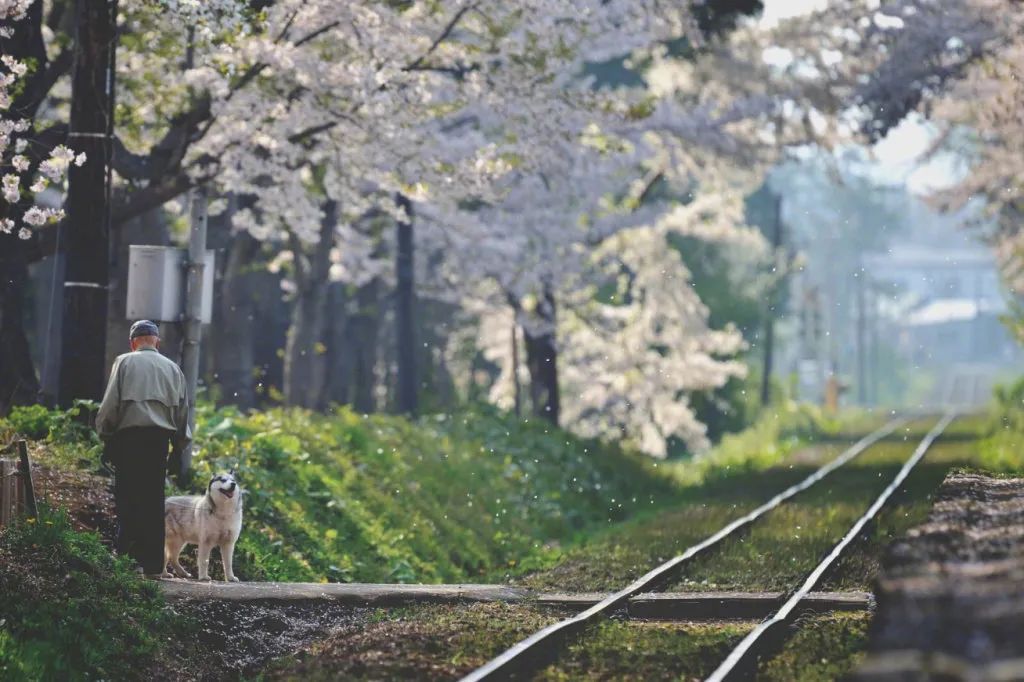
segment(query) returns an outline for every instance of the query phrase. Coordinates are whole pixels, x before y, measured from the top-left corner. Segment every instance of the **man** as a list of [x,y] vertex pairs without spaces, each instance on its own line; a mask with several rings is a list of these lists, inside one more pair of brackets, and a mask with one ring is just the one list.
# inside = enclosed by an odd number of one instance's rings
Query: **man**
[[159,353],[160,336],[158,326],[149,320],[139,320],[130,329],[131,352],[119,356],[114,363],[103,400],[96,417],[96,428],[105,445],[105,458],[113,463],[115,470],[115,501],[118,524],[117,549],[119,554],[132,556],[147,577],[157,577],[164,572],[164,486],[170,444],[176,453],[186,448],[192,439],[188,424],[188,405],[184,375],[175,363]]

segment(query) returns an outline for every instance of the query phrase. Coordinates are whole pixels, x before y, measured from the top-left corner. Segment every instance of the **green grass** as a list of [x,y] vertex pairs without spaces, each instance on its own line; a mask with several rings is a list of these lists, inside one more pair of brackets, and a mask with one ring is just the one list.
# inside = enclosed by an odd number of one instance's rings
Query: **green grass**
[[231,410],[201,412],[196,467],[197,481],[205,481],[212,472],[234,467],[247,494],[246,530],[238,547],[238,571],[244,579],[385,582],[457,582],[501,575],[530,555],[543,555],[551,545],[570,541],[577,535],[663,505],[675,499],[674,483],[646,459],[599,443],[580,440],[542,423],[519,423],[490,409],[471,410],[452,416],[426,417],[414,423],[400,417],[358,415],[344,408],[327,417],[300,410],[273,410],[243,415]]
[[[788,590],[800,582],[883,490],[934,421],[916,421],[862,454],[815,486],[763,517],[748,530],[738,532],[714,549],[688,563],[671,589],[687,591],[720,590]],[[781,465],[762,470],[734,467],[722,469],[680,492],[680,505],[597,533],[586,542],[563,551],[561,557],[551,565],[521,578],[524,584],[538,588],[587,591],[616,589],[707,537],[732,520],[767,500],[771,495],[800,480],[840,452],[848,443],[837,442],[798,451]],[[937,443],[850,552],[826,578],[825,585],[837,589],[870,589],[886,544],[923,520],[930,508],[930,497],[950,468],[970,461],[977,451],[977,444],[960,436]]]
[[[677,589],[765,590],[786,591],[797,585],[857,520],[890,482],[916,445],[916,438],[904,444],[888,442],[875,446],[810,489],[763,517],[746,533],[725,541],[721,548],[689,563],[683,572]],[[895,496],[902,504],[890,505],[855,552],[851,550],[833,573],[837,577],[832,586],[845,589],[869,589],[876,574],[878,561],[888,542],[922,520],[931,506],[930,495],[938,487],[952,463],[959,462],[966,452],[963,443],[934,445],[928,456]]]
[[862,659],[871,617],[868,613],[837,613],[803,618],[796,624],[797,632],[785,642],[782,651],[762,663],[759,669],[758,679],[764,682],[789,682],[793,680],[804,682],[825,682],[845,678]]
[[[461,606],[434,606],[399,610],[384,614],[374,622],[338,632],[312,648],[309,653],[283,659],[270,666],[260,679],[275,680],[385,679],[455,679],[471,671],[535,631],[566,615],[529,606],[493,603]],[[744,622],[711,624],[606,621],[588,629],[585,635],[569,645],[556,662],[539,671],[535,680],[608,679],[628,680],[687,679],[706,676],[753,625]]]
[[[457,414],[426,417],[416,421],[384,415],[363,416],[343,408],[328,416],[297,409],[278,409],[248,414],[201,405],[198,421],[193,491],[200,491],[212,473],[234,467],[247,494],[245,530],[236,552],[236,573],[249,580],[401,582],[449,582],[495,579],[581,535],[673,502],[678,488],[668,471],[648,458],[597,442],[578,439],[543,422],[522,422],[487,407],[468,408]],[[19,433],[46,441],[47,463],[63,467],[96,466],[101,448],[98,439],[68,414],[33,407],[16,409],[0,426],[0,435],[6,442]]]
[[[688,487],[682,491],[679,504],[651,515],[609,528],[593,536],[585,543],[569,548],[547,569],[524,576],[521,581],[530,587],[572,591],[613,590],[620,587],[713,533],[726,524],[762,503],[772,494],[804,478],[811,468],[805,465],[789,465],[760,471],[734,470],[729,475],[723,474],[715,476],[705,483]],[[825,459],[835,456],[840,446],[829,445],[814,448],[814,452]]]
[[168,638],[183,635],[188,624],[165,609],[153,583],[144,582],[129,570],[129,562],[113,558],[95,534],[74,532],[66,515],[43,510],[38,520],[12,525],[0,531],[0,632],[0,678],[14,680],[93,679],[133,679],[141,675],[160,654]]
[[712,672],[754,624],[743,622],[707,623],[678,623],[631,621],[606,621],[589,629],[585,636],[569,647],[556,663],[541,671],[535,679],[557,681],[588,679],[653,680],[703,679]]
[[742,471],[755,472],[775,466],[797,450],[809,443],[833,440],[846,440],[845,433],[867,433],[881,426],[890,416],[885,414],[875,414],[863,411],[848,411],[839,416],[828,416],[814,406],[786,401],[761,414],[750,427],[739,433],[725,435],[713,449],[688,461],[672,466],[673,476],[683,485],[696,486],[713,477],[728,476]]
[[978,455],[973,465],[991,472],[1003,474],[1024,474],[1024,377],[1011,384],[996,387],[993,407],[990,414],[983,422],[986,436],[980,445]]
[[406,608],[382,612],[368,623],[345,628],[331,634],[308,651],[273,662],[257,679],[263,680],[295,680],[310,681],[348,679],[455,679],[484,663],[518,641],[560,618],[556,613],[519,604],[479,603],[461,606],[443,605]]

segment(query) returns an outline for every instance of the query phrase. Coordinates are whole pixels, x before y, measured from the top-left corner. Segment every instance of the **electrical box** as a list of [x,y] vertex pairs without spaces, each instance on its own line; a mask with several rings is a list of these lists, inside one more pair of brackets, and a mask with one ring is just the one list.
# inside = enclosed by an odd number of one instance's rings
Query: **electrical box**
[[[176,322],[182,319],[184,311],[187,250],[171,247],[140,245],[130,245],[126,315],[129,320],[148,319],[153,321]],[[208,249],[205,253],[201,316],[202,324],[209,324],[212,318],[215,259],[214,251]]]

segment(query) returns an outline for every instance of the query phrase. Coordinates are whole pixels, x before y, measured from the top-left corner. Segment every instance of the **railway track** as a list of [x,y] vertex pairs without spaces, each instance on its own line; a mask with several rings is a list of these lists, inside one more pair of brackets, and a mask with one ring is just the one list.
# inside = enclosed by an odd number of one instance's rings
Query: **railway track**
[[[637,594],[656,590],[677,575],[684,565],[760,519],[798,494],[809,489],[908,422],[908,418],[897,418],[863,438],[801,481],[782,491],[760,506],[728,524],[707,538],[653,569],[637,580],[575,616],[559,621],[531,635],[464,677],[463,682],[522,678],[557,658],[562,648],[591,624],[620,610]],[[782,606],[744,638],[708,679],[717,681],[737,678],[748,673],[765,643],[779,638],[828,568],[834,564],[868,523],[873,519],[955,417],[951,411],[937,422],[918,445],[886,488],[829,553],[810,573],[799,587],[788,593]]]

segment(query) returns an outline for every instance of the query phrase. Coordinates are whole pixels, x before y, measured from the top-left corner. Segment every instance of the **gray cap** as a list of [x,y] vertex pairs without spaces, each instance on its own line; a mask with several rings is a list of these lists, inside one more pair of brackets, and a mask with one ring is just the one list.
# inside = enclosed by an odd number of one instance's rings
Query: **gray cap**
[[138,337],[147,336],[152,336],[159,337],[159,327],[153,322],[149,320],[138,320],[132,324],[129,336],[130,340]]

